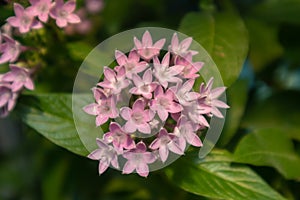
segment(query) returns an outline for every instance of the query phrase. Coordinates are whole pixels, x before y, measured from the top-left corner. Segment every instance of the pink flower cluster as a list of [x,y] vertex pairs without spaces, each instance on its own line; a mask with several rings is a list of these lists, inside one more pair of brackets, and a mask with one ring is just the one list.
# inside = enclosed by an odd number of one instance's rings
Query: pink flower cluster
[[[228,108],[227,104],[218,99],[225,90],[225,86],[213,89],[213,77],[206,84],[202,83],[198,92],[192,90],[199,71],[203,66],[204,62],[193,62],[193,56],[199,53],[189,49],[193,38],[187,38],[180,42],[175,32],[167,52],[161,59],[162,49],[165,44],[166,39],[160,39],[154,43],[150,34],[147,30],[143,36],[141,41],[134,36],[134,47],[127,55],[116,49],[115,56],[118,65],[112,69],[104,66],[104,79],[93,88],[95,102],[88,105],[83,108],[86,113],[96,116],[96,127],[109,122],[109,132],[105,133],[102,138],[95,139],[99,147],[87,156],[91,159],[99,160],[99,173],[102,174],[110,165],[118,169],[122,168],[124,175],[135,171],[141,176],[147,177],[149,173],[149,165],[155,162],[165,163],[171,153],[183,156],[188,144],[199,148],[203,145],[198,135],[209,126],[209,118],[213,116],[224,118],[218,108]],[[131,95],[129,106],[124,106],[125,96]],[[125,160],[125,164],[120,167],[120,160]]]
[[[34,85],[31,77],[33,72],[28,68],[18,66],[14,63],[18,60],[19,55],[28,48],[23,46],[17,41],[13,39],[8,32],[6,33],[0,33],[0,64],[9,63],[10,71],[4,74],[0,74],[0,117],[5,117],[14,107],[16,103],[16,99],[24,87],[30,90],[34,90]],[[56,20],[56,24],[60,27],[65,27],[69,23],[79,23],[80,19],[77,15],[73,13],[76,7],[76,3],[75,0],[71,0],[65,3],[63,0],[57,0],[53,3],[52,0],[30,0],[30,6],[26,8],[17,3],[14,3],[14,8],[15,16],[9,17],[7,20],[8,24],[6,26],[18,28],[19,32],[23,34],[28,32],[32,29],[38,29],[43,27],[42,22],[46,23],[50,17]]]

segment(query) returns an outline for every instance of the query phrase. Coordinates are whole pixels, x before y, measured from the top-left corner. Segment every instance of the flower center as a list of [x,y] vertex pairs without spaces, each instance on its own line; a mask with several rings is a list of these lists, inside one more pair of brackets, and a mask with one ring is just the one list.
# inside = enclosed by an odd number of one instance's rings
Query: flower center
[[132,117],[136,124],[141,124],[144,120],[143,114],[139,112],[135,113],[133,113]]

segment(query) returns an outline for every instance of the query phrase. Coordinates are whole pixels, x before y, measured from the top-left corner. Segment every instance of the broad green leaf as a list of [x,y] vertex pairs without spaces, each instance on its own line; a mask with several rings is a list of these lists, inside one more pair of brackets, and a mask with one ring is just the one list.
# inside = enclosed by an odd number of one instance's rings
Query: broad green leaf
[[23,121],[38,132],[54,143],[71,151],[74,153],[84,156],[88,154],[87,150],[80,139],[77,133],[74,123],[72,111],[72,96],[68,94],[39,94],[41,95],[29,96],[23,96],[19,101],[18,107],[19,113]]
[[257,19],[249,18],[245,20],[245,22],[249,31],[250,44],[250,48],[249,57],[255,71],[259,71],[265,66],[273,61],[279,57],[283,54],[283,47],[280,45],[278,35],[278,27],[272,24],[272,25]]
[[275,94],[267,99],[255,105],[251,106],[246,113],[244,118],[241,123],[244,128],[249,128],[254,130],[264,128],[274,128],[282,131],[283,133],[288,135],[294,139],[300,140],[300,133],[299,135],[300,125],[299,121],[300,117],[300,108],[299,104],[300,100],[300,91],[284,91]]
[[222,146],[226,145],[232,138],[237,131],[242,117],[243,116],[248,97],[248,83],[246,80],[242,80],[240,79],[235,82],[232,86],[227,89],[227,103],[230,107],[226,113],[226,116],[225,125],[218,143]]
[[214,14],[204,13],[190,13],[185,16],[181,22],[179,29],[182,32],[192,37],[202,45],[207,51],[209,53],[219,69],[223,79],[226,86],[230,86],[237,78],[239,75],[248,51],[248,36],[247,31],[242,20],[237,14],[227,12],[225,13],[218,13]]
[[300,179],[300,157],[295,153],[292,142],[287,136],[284,132],[273,129],[262,129],[247,134],[239,143],[234,153],[234,157],[236,162],[246,163],[258,166],[268,166],[276,168],[285,178],[290,179]]
[[260,17],[265,20],[268,20],[274,22],[284,22],[296,24],[300,24],[300,19],[299,21],[300,15],[300,11],[299,13],[300,7],[300,1],[298,0],[266,0],[256,6],[251,14],[256,15]]
[[203,160],[198,159],[196,154],[192,156],[182,158],[175,163],[170,167],[166,169],[166,173],[169,179],[176,185],[189,192],[210,198],[232,200],[276,200],[282,200],[284,198],[269,186],[254,172],[249,167],[237,165],[231,165],[230,160],[231,154],[225,151],[218,151],[216,155],[214,151]]

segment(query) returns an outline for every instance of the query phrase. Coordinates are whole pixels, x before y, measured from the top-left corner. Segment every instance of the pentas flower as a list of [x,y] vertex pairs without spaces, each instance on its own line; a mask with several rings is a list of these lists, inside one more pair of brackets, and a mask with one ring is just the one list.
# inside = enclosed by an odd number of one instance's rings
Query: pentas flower
[[102,86],[103,88],[107,88],[112,90],[110,91],[114,94],[118,94],[125,88],[130,84],[130,81],[126,79],[125,69],[124,67],[120,67],[117,72],[117,75],[115,71],[107,67],[104,67],[104,73],[105,77],[104,81],[97,84],[98,86]]
[[148,61],[154,57],[155,56],[159,55],[160,50],[161,50],[164,45],[166,40],[164,39],[159,40],[153,44],[153,42],[151,34],[147,31],[143,34],[142,41],[142,42],[135,37],[134,38],[135,49],[136,49],[138,54],[144,59],[147,61]]
[[158,84],[154,82],[152,82],[152,73],[150,69],[146,71],[143,76],[143,79],[141,79],[138,75],[134,74],[132,75],[132,79],[135,85],[135,87],[131,88],[129,91],[130,93],[138,95],[142,95],[144,97],[148,99],[152,98],[152,92],[154,91]]
[[163,162],[165,162],[167,160],[169,153],[169,151],[171,151],[179,155],[185,154],[184,153],[184,149],[181,149],[179,145],[174,140],[178,138],[175,135],[171,134],[168,133],[166,129],[162,128],[160,131],[157,138],[151,143],[149,147],[154,150],[158,149],[159,150],[159,154],[162,161]]
[[191,102],[199,98],[201,94],[194,92],[191,91],[193,87],[195,81],[194,79],[190,79],[188,80],[182,84],[182,82],[178,82],[176,86],[171,87],[171,89],[174,93],[176,97],[180,104],[186,106],[190,104],[191,104]]
[[119,113],[116,107],[115,97],[113,96],[107,96],[104,92],[104,91],[98,88],[93,88],[94,96],[96,103],[93,103],[88,105],[84,107],[84,111],[89,114],[97,116],[96,119],[96,126],[99,126],[103,124],[108,121],[109,118],[116,118],[119,114]]
[[109,128],[110,132],[106,133],[104,136],[104,140],[109,143],[112,143],[117,152],[122,153],[123,153],[123,149],[132,149],[136,147],[136,146],[133,140],[130,136],[130,135],[125,132],[118,123],[114,122],[112,122]]
[[170,62],[170,53],[168,52],[164,57],[161,63],[157,57],[154,57],[153,61],[154,69],[154,75],[158,80],[163,87],[166,88],[168,87],[168,83],[170,82],[174,83],[182,81],[181,80],[181,79],[175,76],[178,75],[183,70],[184,66],[178,65],[173,66],[171,67],[169,66]]
[[76,6],[76,2],[75,0],[71,0],[65,3],[64,2],[63,0],[56,0],[55,3],[54,7],[50,10],[50,16],[57,21],[56,22],[56,23],[58,27],[63,28],[61,27],[66,27],[68,23],[72,23],[72,24],[81,22],[80,21],[80,19],[76,14],[72,13],[75,11]]
[[127,159],[127,161],[124,166],[123,171],[124,174],[129,174],[136,170],[136,171],[140,176],[147,177],[149,173],[149,169],[148,164],[155,162],[156,158],[153,154],[153,153],[145,151],[147,150],[146,144],[142,142],[142,141],[137,144],[135,149],[129,151],[124,153],[123,156],[123,157]]
[[28,9],[34,16],[38,16],[38,19],[43,22],[47,22],[49,17],[50,9],[54,6],[54,2],[53,4],[52,0],[30,0],[30,2],[32,6],[28,7]]
[[20,43],[13,39],[7,35],[6,34],[2,34],[2,37],[4,41],[1,45],[0,43],[0,53],[2,54],[0,57],[0,64],[2,64],[8,62],[15,62],[18,58],[21,51],[21,47]]
[[200,102],[201,102],[209,106],[211,106],[211,111],[212,115],[217,116],[215,117],[223,118],[223,116],[221,112],[220,112],[218,108],[229,108],[229,106],[225,103],[222,101],[217,99],[224,93],[224,92],[226,89],[226,87],[220,87],[213,89],[212,90],[213,80],[215,79],[211,78],[208,82],[206,86],[205,85],[204,83],[201,84],[199,90],[200,96],[199,98]]
[[150,105],[151,110],[156,111],[161,120],[165,121],[168,117],[168,113],[177,113],[183,110],[182,106],[174,101],[175,99],[174,93],[169,89],[165,92],[164,92],[162,87],[160,86],[158,86],[154,93],[154,98],[155,99],[151,100]]
[[11,88],[10,84],[2,80],[3,76],[1,74],[0,76],[0,117],[4,117],[8,115],[8,114],[14,107],[16,103],[16,99],[18,95],[11,90]]
[[99,148],[95,150],[87,156],[89,158],[95,160],[99,160],[99,174],[101,174],[105,172],[110,165],[110,164],[114,167],[118,169],[119,167],[117,153],[113,147],[109,145],[104,141],[98,138],[97,137],[96,141]]
[[148,122],[152,120],[154,116],[154,112],[148,109],[144,110],[145,106],[145,104],[144,100],[140,99],[139,99],[134,102],[132,109],[128,107],[123,107],[120,111],[121,116],[127,121],[124,126],[125,131],[130,132],[128,133],[133,133],[137,130],[141,132],[142,133],[148,134],[152,131]]
[[189,53],[184,57],[177,57],[176,61],[175,59],[175,64],[178,65],[184,66],[184,67],[180,74],[183,77],[187,79],[194,79],[200,76],[198,73],[200,71],[204,64],[203,62],[192,62],[192,55],[193,54]]
[[14,3],[14,11],[16,16],[10,17],[7,20],[7,21],[11,26],[19,28],[20,33],[26,33],[30,31],[30,29],[38,29],[42,27],[42,25],[39,21],[34,18],[35,17],[33,13],[32,13],[30,9],[24,9],[24,7],[17,3]]
[[179,43],[179,39],[178,38],[177,33],[174,33],[171,41],[171,45],[169,47],[169,51],[176,55],[181,56],[179,57],[184,57],[188,54],[195,55],[199,53],[197,51],[189,50],[189,48],[193,40],[191,37],[185,39]]
[[[136,171],[140,176],[147,177],[149,173],[149,163],[156,167],[163,164],[169,163],[171,157],[183,155],[188,144],[199,148],[203,145],[198,135],[210,126],[210,117],[215,116],[221,116],[218,108],[228,108],[226,104],[217,98],[225,91],[224,87],[212,89],[212,78],[207,85],[201,84],[199,92],[193,91],[196,79],[201,75],[197,72],[204,66],[203,62],[193,60],[193,56],[198,52],[188,49],[193,39],[187,38],[180,43],[176,34],[174,34],[168,52],[161,55],[161,49],[164,45],[166,39],[161,39],[153,45],[152,37],[148,31],[143,34],[142,42],[134,38],[135,47],[128,55],[118,50],[114,52],[117,65],[111,69],[104,66],[104,80],[97,84],[97,88],[93,88],[95,102],[83,108],[87,114],[96,115],[96,126],[101,125],[109,120],[109,131],[104,134],[100,145],[110,153],[107,157],[122,160],[126,159],[124,166],[120,165],[124,174],[128,174]],[[110,162],[104,155],[99,153],[98,160],[104,159],[106,164],[101,164],[100,174],[106,170]],[[127,107],[124,100],[129,100]],[[143,140],[139,137],[148,137]],[[120,109],[120,115],[117,114]]]
[[34,88],[34,84],[30,76],[29,70],[25,68],[20,67],[15,65],[10,65],[10,67],[11,71],[3,75],[2,80],[4,81],[13,83],[11,85],[11,90],[14,92],[20,91],[23,87],[28,88],[26,89],[33,90]]
[[[194,132],[197,130],[198,126],[196,126],[185,116],[181,116],[178,121],[173,133],[173,134],[181,139],[179,144],[181,149],[185,149],[187,143],[191,144],[192,146],[201,147],[202,145],[202,143],[200,139],[196,133]],[[184,141],[183,143],[181,142]],[[185,140],[182,140],[183,139]]]
[[137,50],[133,50],[129,53],[128,57],[123,53],[120,51],[116,50],[115,52],[115,56],[117,63],[121,66],[116,66],[116,68],[117,71],[120,67],[124,66],[126,70],[126,76],[130,79],[132,79],[132,74],[136,74],[139,73],[143,71],[148,67],[148,63],[144,61],[141,61],[140,63],[140,58],[136,51]]

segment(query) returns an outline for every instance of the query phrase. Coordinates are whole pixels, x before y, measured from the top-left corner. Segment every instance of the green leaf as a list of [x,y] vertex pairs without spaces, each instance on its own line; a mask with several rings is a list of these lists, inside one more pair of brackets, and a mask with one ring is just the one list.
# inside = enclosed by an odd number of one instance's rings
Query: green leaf
[[179,29],[182,32],[192,37],[202,45],[211,56],[214,61],[219,69],[223,79],[226,86],[230,86],[237,78],[239,75],[248,51],[248,36],[247,31],[242,20],[237,14],[227,12],[225,13],[217,13],[213,15],[208,13],[190,13],[185,16],[181,22]]
[[74,123],[72,111],[72,96],[68,94],[39,94],[41,95],[29,96],[23,96],[19,101],[18,107],[19,113],[23,121],[38,132],[54,143],[60,146],[65,148],[74,153],[85,156],[89,153],[83,144],[78,134]]
[[225,125],[220,138],[218,142],[219,145],[223,146],[227,144],[232,138],[237,131],[239,127],[242,116],[243,116],[248,97],[248,81],[244,80],[237,80],[232,86],[227,89],[227,103],[230,107],[231,108],[227,110],[226,115]]
[[300,133],[299,135],[300,125],[299,121],[300,117],[300,107],[298,106],[300,101],[300,91],[282,91],[284,92],[279,92],[270,97],[263,101],[257,104],[252,106],[248,110],[241,124],[244,128],[253,129],[253,130],[265,128],[272,128],[280,130],[285,134],[286,134],[292,138],[300,141]]
[[247,134],[239,143],[234,153],[234,157],[236,162],[245,163],[254,165],[259,166],[268,166],[276,168],[285,178],[290,179],[300,179],[300,157],[295,153],[292,141],[288,138],[286,134],[280,130],[268,129],[262,129]]
[[235,200],[278,200],[285,199],[269,186],[254,172],[249,167],[230,164],[230,154],[225,151],[218,151],[216,155],[214,151],[203,160],[199,160],[196,154],[191,157],[182,158],[170,167],[166,169],[166,173],[169,179],[176,185],[189,192],[210,198],[218,199]]
[[245,22],[249,31],[250,41],[250,47],[249,57],[255,71],[259,71],[265,66],[281,56],[283,53],[283,47],[280,45],[278,35],[278,26],[272,25],[269,24],[260,20],[255,19],[251,18],[247,18]]

